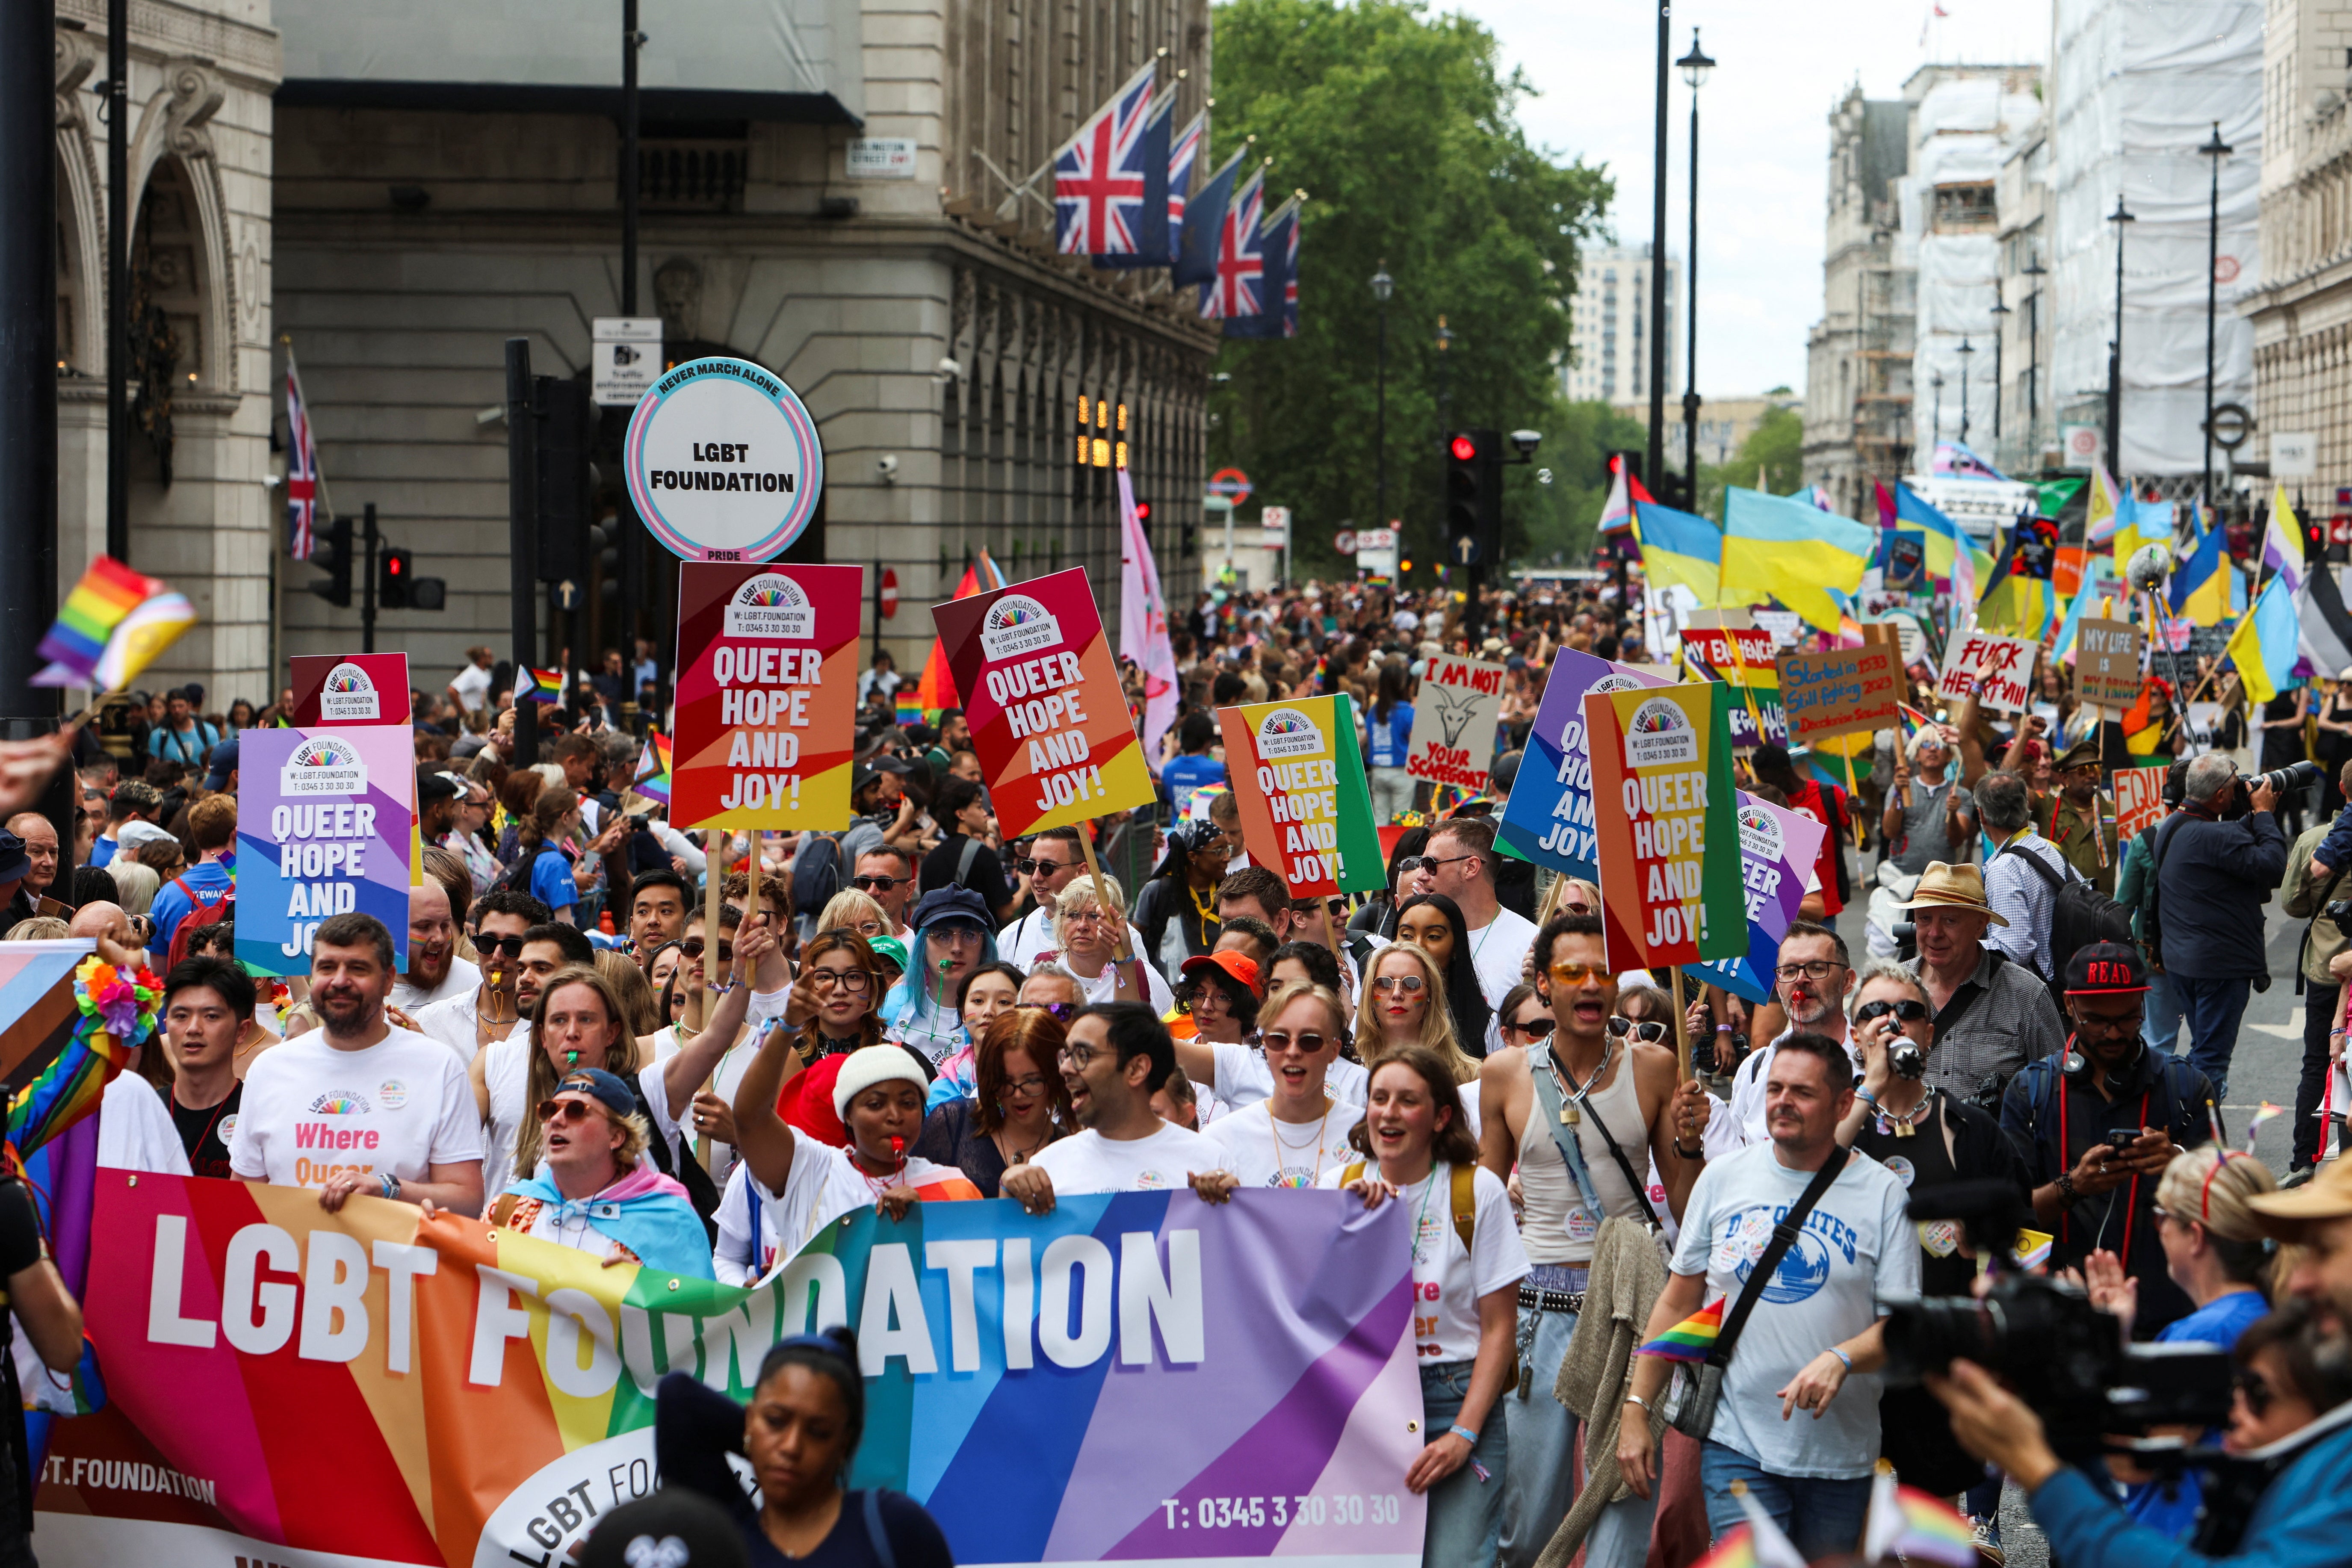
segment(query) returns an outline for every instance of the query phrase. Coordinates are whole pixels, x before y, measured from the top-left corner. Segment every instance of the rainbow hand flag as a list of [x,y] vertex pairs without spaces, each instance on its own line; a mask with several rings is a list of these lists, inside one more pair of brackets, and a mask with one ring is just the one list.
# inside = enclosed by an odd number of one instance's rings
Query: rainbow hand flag
[[515,693],[516,700],[551,704],[562,702],[563,695],[562,672],[557,669],[522,667]]
[[1974,1568],[1979,1560],[1969,1521],[1944,1501],[1916,1488],[1899,1485],[1891,1468],[1883,1468],[1874,1476],[1865,1527],[1863,1561],[1875,1563],[1899,1557],[1910,1563],[1944,1564],[1946,1568]]
[[32,685],[52,687],[89,685],[101,691],[122,689],[198,618],[191,602],[161,581],[140,574],[103,554],[94,560],[68,596],[37,651],[52,662],[29,680]]
[[2254,1152],[2258,1131],[2262,1125],[2285,1113],[2283,1108],[2266,1100],[2262,1102],[2257,1111],[2247,1121],[2244,1152],[2249,1154]]
[[672,743],[670,738],[656,731],[649,732],[647,743],[640,756],[633,786],[635,793],[667,805],[671,799]]
[[923,707],[919,691],[912,682],[903,682],[896,689],[895,699],[896,722],[900,726],[910,726],[923,721]]
[[1679,1322],[1656,1338],[1640,1346],[1635,1354],[1691,1363],[1704,1362],[1719,1335],[1727,1298],[1718,1297],[1712,1304]]

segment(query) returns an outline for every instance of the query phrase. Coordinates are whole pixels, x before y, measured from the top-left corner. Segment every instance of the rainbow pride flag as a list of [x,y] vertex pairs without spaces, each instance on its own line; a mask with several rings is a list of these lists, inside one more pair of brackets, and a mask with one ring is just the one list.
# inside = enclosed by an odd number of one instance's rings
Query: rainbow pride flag
[[101,691],[122,689],[197,619],[195,609],[184,595],[103,554],[92,563],[69,595],[37,651],[51,663],[30,679],[30,685],[52,687],[90,686]]
[[667,805],[671,799],[672,743],[670,737],[653,731],[639,759],[633,786],[635,793]]
[[516,700],[551,704],[562,702],[563,683],[562,673],[559,669],[522,667],[515,693]]
[[1898,1556],[1910,1563],[1944,1564],[1946,1568],[1972,1568],[1979,1561],[1969,1522],[1948,1504],[1917,1488],[1899,1485],[1891,1470],[1882,1468],[1874,1478],[1866,1521],[1863,1560],[1869,1562],[1889,1561]]
[[1714,1302],[1639,1347],[1635,1354],[1695,1363],[1705,1360],[1719,1335],[1727,1298],[1718,1297]]
[[910,726],[923,721],[923,707],[919,692],[912,683],[903,682],[895,689],[896,722],[901,726]]

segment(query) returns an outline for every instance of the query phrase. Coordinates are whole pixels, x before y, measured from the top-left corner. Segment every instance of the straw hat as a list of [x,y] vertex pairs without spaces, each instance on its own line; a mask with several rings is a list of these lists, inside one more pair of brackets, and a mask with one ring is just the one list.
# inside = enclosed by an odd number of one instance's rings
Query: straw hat
[[2011,922],[1990,908],[1981,873],[1975,866],[1930,862],[1918,880],[1908,901],[1897,906],[1906,910],[1927,907],[1966,909],[1985,914],[1992,923],[2005,927]]

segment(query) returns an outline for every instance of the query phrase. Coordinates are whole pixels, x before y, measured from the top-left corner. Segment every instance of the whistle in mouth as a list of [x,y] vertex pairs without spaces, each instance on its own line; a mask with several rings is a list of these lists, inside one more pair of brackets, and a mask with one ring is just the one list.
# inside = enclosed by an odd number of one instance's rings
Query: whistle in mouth
[[567,1066],[576,1066],[580,1059],[582,1053],[576,1049],[570,1049],[565,1052]]

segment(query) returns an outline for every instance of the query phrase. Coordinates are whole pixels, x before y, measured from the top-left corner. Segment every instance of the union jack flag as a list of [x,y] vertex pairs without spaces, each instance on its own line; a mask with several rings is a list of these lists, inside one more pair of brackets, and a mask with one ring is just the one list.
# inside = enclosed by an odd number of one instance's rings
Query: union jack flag
[[289,452],[286,485],[290,554],[295,561],[308,561],[313,553],[320,478],[318,454],[296,363],[289,347],[285,394],[289,424]]
[[1298,306],[1299,302],[1298,265],[1303,216],[1295,213],[1287,231],[1286,255],[1284,264],[1284,283],[1282,310],[1282,335],[1290,339],[1297,336],[1299,324]]
[[1261,314],[1259,298],[1265,266],[1262,227],[1264,163],[1252,170],[1229,204],[1217,237],[1214,276],[1202,287],[1200,313],[1205,320],[1247,317]]
[[1262,270],[1255,292],[1263,311],[1255,315],[1224,318],[1223,331],[1224,336],[1267,339],[1296,335],[1296,286],[1295,268],[1301,200],[1296,195],[1261,220]]
[[1148,62],[1066,142],[1054,160],[1055,202],[1058,251],[1075,255],[1129,255],[1137,252],[1147,197],[1146,135],[1155,66]]
[[1168,193],[1170,230],[1172,244],[1181,229],[1188,197],[1197,163],[1208,140],[1209,110],[1202,110],[1177,139],[1171,151]]

